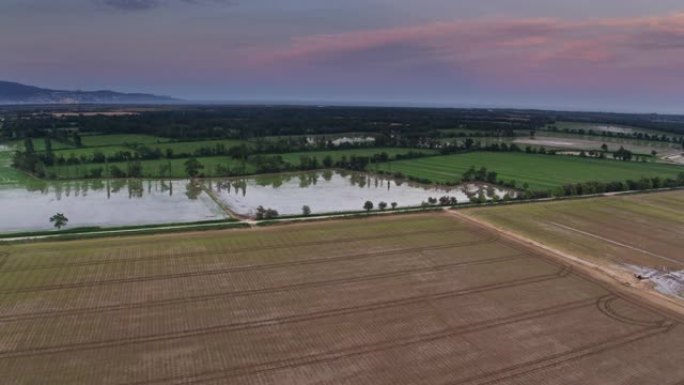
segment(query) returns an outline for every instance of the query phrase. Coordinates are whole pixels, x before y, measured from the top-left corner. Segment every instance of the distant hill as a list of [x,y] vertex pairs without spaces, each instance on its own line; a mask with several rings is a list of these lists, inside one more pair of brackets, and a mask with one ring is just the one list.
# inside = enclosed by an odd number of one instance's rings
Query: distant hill
[[14,82],[0,81],[0,105],[17,104],[162,104],[179,102],[181,100],[170,97],[149,94],[135,93],[123,93],[106,90],[94,91],[75,91],[46,89],[22,84]]

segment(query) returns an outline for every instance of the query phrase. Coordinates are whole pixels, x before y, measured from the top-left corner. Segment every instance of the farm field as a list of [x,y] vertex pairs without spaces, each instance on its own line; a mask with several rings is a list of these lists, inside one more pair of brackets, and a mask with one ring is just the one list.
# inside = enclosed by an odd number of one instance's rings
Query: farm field
[[[511,141],[522,147],[529,145],[533,147],[544,147],[547,149],[564,149],[587,150],[601,151],[601,145],[606,144],[609,152],[617,151],[621,147],[636,153],[641,154],[650,155],[652,151],[656,151],[659,159],[667,155],[680,154],[684,152],[680,143],[675,143],[608,137],[585,136],[565,134],[546,134],[537,136],[533,139],[525,136]],[[606,155],[610,158],[610,154]]]
[[[186,158],[168,159],[146,160],[140,161],[142,168],[142,177],[147,178],[158,178],[162,177],[181,178],[187,177],[187,173],[185,167]],[[54,166],[48,168],[49,172],[54,172],[57,179],[77,179],[89,174],[94,169],[104,169],[105,164],[99,164],[92,163],[80,165]],[[215,156],[213,157],[201,157],[195,158],[205,167],[200,172],[207,177],[218,176],[216,168],[217,165],[234,168],[242,166],[243,162],[227,156]],[[117,167],[125,172],[128,166],[128,162],[110,162],[109,167]],[[248,162],[245,162],[245,172],[250,173],[254,172],[254,166]],[[167,167],[170,163],[172,172],[162,175],[160,171],[160,167]],[[105,171],[102,175],[106,175]]]
[[95,152],[99,152],[106,156],[110,156],[120,152],[125,152],[134,153],[135,151],[128,147],[121,145],[111,145],[113,146],[91,147],[72,148],[57,150],[54,151],[55,156],[57,157],[61,156],[67,159],[73,155],[78,158],[84,156],[89,159],[92,157]]
[[337,150],[323,151],[301,152],[278,154],[287,162],[294,165],[299,165],[301,156],[316,157],[320,163],[327,155],[330,155],[333,161],[338,161],[343,157],[359,156],[370,157],[376,154],[387,153],[391,160],[398,155],[406,154],[410,152],[429,154],[436,154],[438,151],[432,150],[409,148],[376,147],[378,148],[364,148]]
[[506,181],[515,180],[518,186],[528,183],[531,189],[546,190],[552,189],[566,183],[572,183],[594,181],[614,181],[637,180],[643,177],[653,177],[657,176],[675,178],[684,168],[673,165],[650,163],[626,162],[604,159],[590,159],[575,157],[557,156],[517,153],[493,152],[476,152],[470,153],[397,161],[378,165],[378,169],[394,173],[400,172],[405,175],[426,178],[434,182],[441,183],[457,180],[472,166],[476,168],[485,167],[490,171],[498,172],[498,178]]
[[8,384],[84,384],[341,384],[370,385],[421,384],[679,384],[684,378],[684,327],[679,315],[667,313],[584,276],[569,267],[446,214],[323,222],[257,229],[73,241],[0,246],[0,373]]
[[[487,208],[476,208],[465,210],[465,214],[495,225],[557,249],[598,264],[637,267],[646,269],[677,272],[684,270],[684,257],[681,252],[684,247],[684,191],[667,192],[610,197]],[[684,274],[681,275],[681,286],[676,282],[670,282],[672,294],[684,295]],[[675,281],[680,279],[673,275]]]
[[[58,141],[56,140],[51,140],[52,148],[54,151],[68,149],[74,149],[75,147],[71,143]],[[15,148],[16,149],[24,150],[24,140],[11,140],[1,143],[0,142],[0,146],[2,145]],[[45,151],[45,139],[34,139],[33,141],[34,149],[37,151]]]
[[210,147],[214,148],[218,145],[222,145],[226,148],[235,147],[244,144],[249,144],[248,141],[224,139],[225,140],[207,140],[199,141],[177,142],[169,142],[157,144],[150,144],[149,147],[154,148],[158,148],[164,152],[170,149],[176,154],[185,153],[192,155],[199,149],[205,147]]
[[629,134],[638,132],[649,133],[660,133],[656,131],[638,127],[600,123],[559,121],[552,124],[559,129],[564,130],[562,129],[579,130],[577,129],[592,130],[598,132],[609,132],[617,134],[620,133]]
[[11,168],[13,152],[13,148],[6,145],[0,144],[0,186],[5,185],[27,183],[33,181],[33,178],[26,174],[12,167]]
[[[328,154],[336,161],[343,157],[360,156],[370,156],[385,152],[392,158],[399,154],[409,153],[410,149],[390,148],[365,148],[363,149],[356,149],[314,152],[291,153],[281,154],[269,154],[265,156],[279,155],[286,162],[294,166],[299,165],[301,156],[317,157],[320,163]],[[142,177],[158,178],[163,177],[183,178],[187,177],[185,166],[186,158],[171,159],[142,160]],[[76,165],[54,166],[48,168],[48,172],[54,173],[57,179],[63,179],[80,178],[91,173],[95,169],[104,169],[105,165],[101,163],[87,163]],[[227,156],[211,156],[209,157],[196,157],[198,161],[205,166],[201,173],[206,177],[223,176],[217,173],[216,166],[235,168],[243,166],[243,162]],[[95,150],[109,149],[113,152],[127,149],[124,147],[85,148],[76,150],[64,150],[57,153],[68,158],[73,152],[77,158],[80,154],[89,155]],[[248,160],[244,165],[246,174],[256,173],[255,165]],[[110,167],[117,167],[125,171],[128,166],[128,162],[109,162]],[[171,173],[163,175],[160,172],[160,167],[165,167],[171,164]],[[179,145],[186,145],[186,143],[169,143],[168,146]],[[429,150],[412,150],[418,152],[432,152]],[[204,142],[194,142],[199,144]]]
[[109,135],[82,135],[82,145],[88,147],[94,147],[118,145],[129,144],[151,144],[168,142],[170,139],[150,135],[138,134],[113,134]]

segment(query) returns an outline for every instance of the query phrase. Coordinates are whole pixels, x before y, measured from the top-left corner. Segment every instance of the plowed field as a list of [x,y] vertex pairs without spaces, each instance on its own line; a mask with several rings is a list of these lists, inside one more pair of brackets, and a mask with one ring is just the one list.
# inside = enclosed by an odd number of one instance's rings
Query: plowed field
[[681,319],[595,281],[553,260],[444,213],[311,223],[252,230],[224,231],[0,246],[0,377],[5,384],[85,384],[90,385],[217,384],[294,385],[319,384],[380,385],[415,384],[646,384],[675,385],[684,382],[684,326]]

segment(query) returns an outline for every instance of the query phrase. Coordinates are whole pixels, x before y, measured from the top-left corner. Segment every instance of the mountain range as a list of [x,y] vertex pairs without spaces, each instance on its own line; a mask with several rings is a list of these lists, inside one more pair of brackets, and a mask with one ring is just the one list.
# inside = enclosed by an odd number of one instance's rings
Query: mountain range
[[14,82],[0,81],[0,105],[21,104],[132,104],[162,104],[177,103],[181,101],[171,97],[140,93],[124,93],[107,90],[90,91],[72,90],[56,90],[37,87]]

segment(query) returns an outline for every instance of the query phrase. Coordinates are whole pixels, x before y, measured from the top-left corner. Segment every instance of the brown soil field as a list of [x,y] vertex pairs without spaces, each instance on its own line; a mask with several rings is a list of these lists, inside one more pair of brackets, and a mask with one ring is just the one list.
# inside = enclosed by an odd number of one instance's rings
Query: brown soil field
[[218,231],[0,246],[0,372],[3,384],[119,384],[123,385],[192,384],[306,385],[311,384],[387,385],[408,384],[638,384],[681,385],[684,381],[684,318],[628,292],[594,279],[556,259],[453,216],[429,214],[307,223],[248,230]]
[[619,263],[630,263],[652,267],[684,268],[684,190],[670,192],[629,195],[577,200],[485,208],[466,210],[465,214],[505,227],[533,239],[537,239],[596,261],[605,261]]
[[520,237],[529,242],[592,266],[627,285],[658,292],[675,299],[672,304],[684,310],[684,203],[684,190],[631,195],[624,195],[587,199],[496,207],[486,207],[465,210],[457,214],[513,236]]

